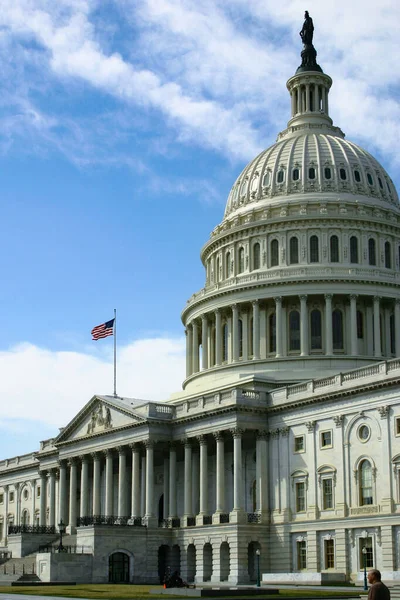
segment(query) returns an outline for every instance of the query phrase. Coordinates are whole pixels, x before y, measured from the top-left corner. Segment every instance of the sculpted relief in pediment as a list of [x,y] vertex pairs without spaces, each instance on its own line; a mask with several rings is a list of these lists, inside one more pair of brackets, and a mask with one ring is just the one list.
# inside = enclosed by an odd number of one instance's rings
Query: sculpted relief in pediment
[[110,408],[99,403],[93,410],[91,414],[89,423],[87,425],[87,429],[86,433],[89,434],[95,433],[106,430],[112,428],[112,420]]

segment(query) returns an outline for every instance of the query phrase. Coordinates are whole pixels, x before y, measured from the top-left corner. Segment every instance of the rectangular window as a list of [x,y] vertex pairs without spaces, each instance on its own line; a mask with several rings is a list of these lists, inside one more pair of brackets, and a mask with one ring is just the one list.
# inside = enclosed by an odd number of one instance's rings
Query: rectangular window
[[297,568],[298,570],[302,570],[307,568],[307,556],[306,541],[302,540],[304,541],[298,541],[297,544]]
[[334,540],[332,539],[327,539],[329,540],[324,540],[324,547],[325,565],[325,569],[331,569],[335,567],[334,552]]
[[333,508],[333,480],[331,479],[323,479],[322,482],[323,504],[323,508],[324,510],[328,510]]
[[326,432],[321,432],[321,448],[332,447],[332,431],[324,431]]
[[2,494],[4,493],[0,494],[0,504],[3,504],[4,502],[4,494]]
[[40,496],[41,490],[39,485],[37,488],[37,497],[39,498]]
[[396,436],[400,435],[400,419],[398,416],[395,421],[395,428]]
[[295,487],[296,493],[296,512],[303,512],[306,510],[305,495],[305,483],[303,482],[297,482]]
[[10,504],[12,502],[14,502],[14,492],[10,492],[9,495],[9,500]]
[[360,571],[365,567],[369,569],[374,567],[374,563],[372,541],[372,537],[366,538],[359,538],[360,562]]
[[304,436],[296,436],[294,439],[294,451],[297,452],[303,452],[305,448],[304,440]]

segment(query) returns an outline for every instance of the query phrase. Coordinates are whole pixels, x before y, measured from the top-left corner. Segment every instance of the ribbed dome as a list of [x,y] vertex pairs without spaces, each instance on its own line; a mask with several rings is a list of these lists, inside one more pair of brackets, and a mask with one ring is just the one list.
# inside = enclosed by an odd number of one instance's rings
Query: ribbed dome
[[393,183],[385,170],[373,156],[355,144],[344,139],[339,134],[304,132],[293,135],[293,130],[287,130],[278,136],[283,138],[260,154],[245,167],[233,186],[228,198],[224,218],[231,218],[233,214],[241,214],[255,207],[259,208],[264,204],[269,204],[276,199],[285,198],[286,203],[292,195],[305,194],[309,200],[312,193],[354,194],[371,197],[383,203],[398,206],[399,200]]

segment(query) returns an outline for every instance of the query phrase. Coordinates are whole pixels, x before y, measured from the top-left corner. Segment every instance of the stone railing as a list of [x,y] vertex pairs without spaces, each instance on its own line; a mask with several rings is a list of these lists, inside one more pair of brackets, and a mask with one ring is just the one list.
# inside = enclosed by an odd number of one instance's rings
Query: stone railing
[[380,506],[376,505],[367,505],[365,506],[350,508],[350,514],[351,516],[375,514],[380,512]]
[[256,512],[254,513],[247,513],[247,522],[250,523],[261,523],[261,514]]
[[56,553],[81,554],[92,554],[93,550],[91,546],[65,545],[60,546],[54,545],[40,545],[38,552],[41,553],[52,553],[52,554]]
[[180,526],[180,518],[176,517],[171,518],[163,519],[159,520],[159,527],[164,528],[179,528]]
[[219,520],[220,524],[225,524],[230,522],[229,519],[229,513],[221,513],[219,516]]
[[266,393],[258,391],[235,388],[233,389],[194,398],[177,403],[174,407],[176,411],[176,417],[181,417],[189,413],[198,413],[216,406],[240,404],[251,405],[266,406]]
[[116,516],[94,515],[95,516],[79,517],[77,520],[77,527],[81,527],[97,525],[116,526],[142,526],[142,517],[120,517]]
[[56,534],[57,532],[55,526],[50,526],[16,525],[8,525],[8,535],[25,534]]
[[395,373],[397,370],[400,377],[400,359],[397,358],[386,361],[376,363],[350,371],[327,377],[311,380],[297,384],[277,389],[270,392],[271,402],[272,407],[280,405],[293,398],[300,400],[302,396],[308,397],[319,394],[321,389],[327,394],[330,387],[333,393],[337,389],[342,389],[351,388],[355,385],[365,384],[378,381],[383,378],[389,373]]

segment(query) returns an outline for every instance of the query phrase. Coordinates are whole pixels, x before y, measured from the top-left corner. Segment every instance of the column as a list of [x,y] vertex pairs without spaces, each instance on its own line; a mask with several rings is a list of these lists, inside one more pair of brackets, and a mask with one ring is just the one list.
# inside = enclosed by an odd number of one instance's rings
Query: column
[[[16,515],[16,519],[15,524],[17,525],[21,525],[21,484],[19,483],[14,484],[15,490],[15,495]],[[46,479],[45,480],[45,488],[47,492],[47,476],[45,475]],[[46,526],[46,512],[45,515],[45,523],[44,523]]]
[[207,337],[208,329],[208,324],[207,319],[205,315],[202,315],[201,319],[202,321],[202,370],[204,370],[208,369],[208,341]]
[[106,471],[105,476],[105,516],[109,517],[113,515],[113,453],[109,450],[104,451],[106,463],[105,470]]
[[192,323],[193,338],[192,339],[192,372],[196,374],[199,370],[199,351],[198,326],[196,321],[194,320]]
[[[49,526],[51,527],[55,526],[55,487],[56,477],[55,470],[51,469],[48,473],[49,479]],[[32,525],[34,518],[34,513],[32,513]]]
[[177,460],[176,449],[176,445],[173,443],[170,444],[169,461],[169,466],[170,470],[169,477],[169,501],[170,499],[169,508],[169,517],[173,518],[177,516],[177,506],[176,483],[177,474],[176,472]]
[[80,457],[81,461],[81,472],[80,495],[80,518],[88,517],[88,494],[89,482],[88,471],[89,469],[88,456],[84,455]]
[[234,362],[238,362],[239,358],[239,325],[238,310],[238,306],[239,305],[235,304],[231,306],[232,312],[232,337],[233,341],[232,346],[233,347],[232,360]]
[[118,447],[119,460],[118,483],[118,518],[127,517],[126,502],[126,455],[124,447]]
[[294,117],[296,113],[296,101],[295,92],[293,89],[291,92],[291,107],[292,117]]
[[145,442],[146,450],[146,507],[145,516],[148,518],[154,517],[154,503],[153,499],[154,491],[154,443],[152,440],[148,440]]
[[[35,521],[36,501],[36,480],[32,479],[30,483],[31,483],[32,501],[31,503],[32,525],[36,525]],[[6,524],[6,518],[3,523]]]
[[184,447],[184,516],[187,517],[192,515],[192,448],[190,440],[185,440]]
[[268,464],[267,431],[257,431],[256,444],[256,484],[257,502],[256,506],[257,510],[261,515],[262,521],[264,521],[263,515],[268,516],[269,505],[268,502],[268,479],[269,475],[268,470]]
[[164,456],[163,467],[163,518],[166,519],[169,514],[169,460],[168,456]]
[[199,514],[203,516],[208,514],[208,453],[207,440],[206,436],[203,435],[198,437],[199,444],[200,448],[200,501]]
[[140,448],[138,444],[131,444],[132,454],[132,477],[131,500],[131,514],[132,518],[136,518],[140,516]]
[[373,302],[374,314],[374,357],[381,357],[381,343],[380,320],[380,297],[374,296]]
[[3,523],[4,531],[3,536],[4,544],[2,545],[6,546],[7,544],[8,530],[8,510],[9,490],[9,486],[6,484],[7,485],[3,485],[4,497],[4,504]]
[[[233,493],[233,513],[244,513],[243,504],[242,474],[242,440],[243,430],[239,428],[236,428],[231,431],[233,438]],[[236,515],[237,518],[240,515]],[[239,519],[235,519],[236,522]]]
[[350,297],[350,326],[351,348],[351,356],[358,356],[358,349],[357,326],[357,295],[352,294]]
[[332,294],[326,294],[325,297],[325,355],[333,355],[332,327]]
[[219,309],[215,309],[215,328],[216,350],[216,365],[221,365],[222,361],[222,334],[221,317],[221,313]]
[[303,294],[300,298],[300,340],[301,356],[309,356],[309,347],[308,332],[309,328],[308,321],[308,317],[307,296]]
[[67,483],[66,476],[67,474],[66,469],[67,469],[65,461],[60,461],[59,464],[60,477],[59,484],[59,513],[60,523],[62,519],[64,524],[67,524],[66,505]]
[[40,502],[39,525],[42,526],[46,526],[46,494],[47,490],[46,486],[47,480],[45,471],[40,471]]
[[144,455],[141,459],[141,471],[140,498],[141,508],[140,510],[141,516],[145,516],[146,504],[146,455]]
[[190,326],[189,326],[185,329],[186,343],[186,377],[189,377],[192,373],[192,331]]
[[253,359],[257,361],[260,357],[260,320],[259,316],[260,312],[258,299],[252,302],[253,308]]
[[93,459],[93,517],[100,516],[101,514],[101,462],[100,464],[101,457],[99,453],[96,452],[91,455]]
[[301,89],[299,85],[297,88],[297,112],[298,114],[301,113]]
[[306,112],[309,112],[310,110],[310,101],[309,103],[310,97],[310,84],[306,84],[305,88],[306,90]]
[[193,448],[192,453],[192,514],[194,515],[198,514],[199,510],[199,495],[200,491],[199,487],[200,483],[200,457],[197,448]]
[[224,490],[225,492],[224,469],[224,438],[221,432],[216,432],[214,436],[216,440],[216,515],[217,517],[216,522],[219,523],[219,513],[223,513],[225,508],[225,497]]
[[70,479],[69,502],[69,526],[71,530],[76,527],[77,519],[77,465],[76,461],[73,457],[69,462],[70,470]]
[[276,313],[276,356],[277,358],[282,356],[282,297],[275,297]]
[[396,299],[395,302],[394,309],[395,331],[395,353],[396,357],[400,357],[400,299]]

